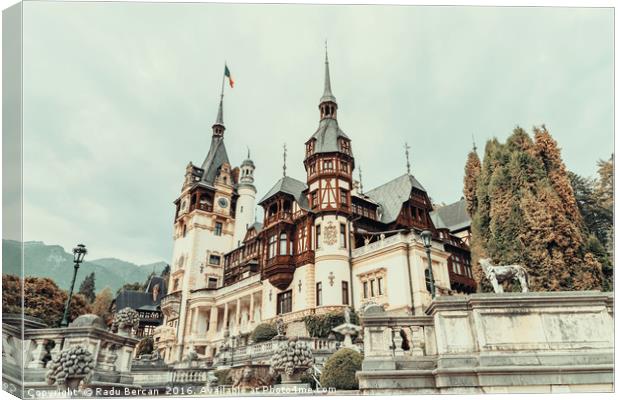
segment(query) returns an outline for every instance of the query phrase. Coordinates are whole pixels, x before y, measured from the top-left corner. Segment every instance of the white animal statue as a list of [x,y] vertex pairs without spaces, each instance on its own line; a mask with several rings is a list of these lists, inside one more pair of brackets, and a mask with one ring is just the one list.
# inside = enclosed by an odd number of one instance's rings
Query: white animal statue
[[520,265],[501,265],[495,266],[491,264],[491,260],[487,258],[479,259],[479,263],[483,270],[487,278],[491,283],[494,289],[495,293],[503,293],[503,288],[501,284],[503,282],[516,278],[519,280],[523,293],[528,292],[528,276],[524,267]]

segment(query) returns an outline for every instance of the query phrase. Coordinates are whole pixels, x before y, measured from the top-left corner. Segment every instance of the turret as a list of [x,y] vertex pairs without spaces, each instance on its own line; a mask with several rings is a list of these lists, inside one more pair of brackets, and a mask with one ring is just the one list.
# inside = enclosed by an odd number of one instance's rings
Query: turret
[[351,149],[351,141],[339,127],[337,117],[338,104],[332,92],[328,57],[326,52],[325,63],[325,77],[323,94],[319,102],[320,118],[319,127],[306,144],[306,156],[304,162],[307,173],[308,199],[311,209],[315,212],[329,212],[350,213],[350,194],[352,187],[352,174],[354,167],[354,160]]
[[248,229],[254,221],[255,217],[255,199],[257,191],[254,185],[254,175],[255,166],[250,157],[250,153],[248,149],[247,158],[242,163],[239,169],[239,182],[237,187],[237,191],[239,196],[236,203],[235,220],[235,228],[233,242],[233,246],[237,247],[242,243]]

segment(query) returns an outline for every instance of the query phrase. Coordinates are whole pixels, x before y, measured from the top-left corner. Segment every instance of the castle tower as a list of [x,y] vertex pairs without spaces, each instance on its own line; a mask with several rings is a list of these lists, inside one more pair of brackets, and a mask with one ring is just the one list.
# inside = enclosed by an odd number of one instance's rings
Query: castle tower
[[350,278],[349,249],[350,244],[349,219],[351,211],[351,192],[353,188],[353,176],[354,162],[350,139],[339,127],[337,119],[338,104],[332,92],[328,56],[326,51],[324,90],[319,104],[320,120],[318,129],[306,143],[306,154],[304,163],[307,174],[308,202],[316,217],[314,223],[316,305],[350,305]]
[[236,177],[231,168],[224,142],[223,94],[220,99],[216,121],[212,127],[211,145],[203,163],[199,168],[190,162],[186,169],[180,196],[175,200],[176,210],[174,221],[173,252],[168,288],[168,293],[177,296],[180,301],[177,305],[162,305],[162,311],[165,315],[165,324],[177,328],[177,347],[174,357],[180,360],[183,354],[184,342],[189,333],[188,309],[187,300],[192,290],[204,288],[214,288],[223,285],[224,254],[232,250],[235,224],[234,215],[236,196],[234,189],[236,184]]
[[241,164],[239,172],[239,180],[237,188],[238,197],[236,202],[235,219],[235,228],[233,242],[234,247],[238,247],[242,243],[248,228],[254,222],[255,216],[255,200],[257,191],[254,185],[254,174],[255,166],[250,157],[249,149],[247,157]]

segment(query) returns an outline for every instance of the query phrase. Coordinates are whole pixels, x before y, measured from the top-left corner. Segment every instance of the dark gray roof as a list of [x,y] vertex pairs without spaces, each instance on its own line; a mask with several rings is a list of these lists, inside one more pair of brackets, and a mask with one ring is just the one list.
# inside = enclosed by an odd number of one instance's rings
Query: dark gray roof
[[254,222],[247,230],[254,229],[258,232],[257,233],[261,231],[263,227],[263,224],[259,222]]
[[316,139],[314,153],[323,153],[336,152],[340,151],[338,144],[338,138],[341,137],[348,139],[348,136],[339,128],[337,120],[332,118],[325,118],[321,120],[318,128],[311,138]]
[[217,136],[213,135],[211,145],[209,151],[201,167],[204,171],[202,178],[203,181],[211,185],[214,183],[219,168],[225,163],[229,163],[229,161],[222,136]]
[[374,201],[380,205],[381,222],[388,223],[395,221],[402,207],[403,203],[409,199],[413,187],[425,191],[421,184],[412,175],[406,174],[365,193],[369,197]]
[[471,224],[471,219],[466,208],[466,201],[462,199],[454,203],[441,207],[430,213],[430,216],[434,224],[438,228],[446,228],[452,232],[461,230],[470,226]]
[[145,306],[152,307],[152,306],[156,307],[159,302],[153,302],[152,295],[153,294],[139,291],[134,291],[124,290],[117,296],[114,302],[116,305],[116,310],[120,310],[126,307],[129,307],[135,310],[142,310]]
[[286,176],[278,181],[268,192],[260,201],[258,204],[261,204],[273,196],[278,193],[285,193],[293,196],[302,208],[307,209],[308,205],[306,197],[302,193],[306,188],[306,184],[300,181],[290,177]]

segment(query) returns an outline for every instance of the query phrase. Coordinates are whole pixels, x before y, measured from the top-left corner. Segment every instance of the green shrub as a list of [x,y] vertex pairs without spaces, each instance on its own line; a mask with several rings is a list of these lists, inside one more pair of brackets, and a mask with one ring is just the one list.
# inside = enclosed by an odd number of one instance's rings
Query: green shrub
[[345,348],[339,350],[327,359],[320,378],[321,385],[326,388],[333,388],[341,390],[354,390],[358,389],[358,382],[355,375],[356,371],[361,370],[363,356],[354,350]]
[[264,342],[270,340],[277,335],[277,330],[273,325],[265,323],[257,325],[251,335],[251,340],[256,343]]
[[[309,315],[303,318],[305,325],[310,337],[327,338],[332,331],[333,328],[344,323],[344,313],[327,313],[320,315]],[[359,319],[356,313],[351,312],[351,324],[359,324]]]

